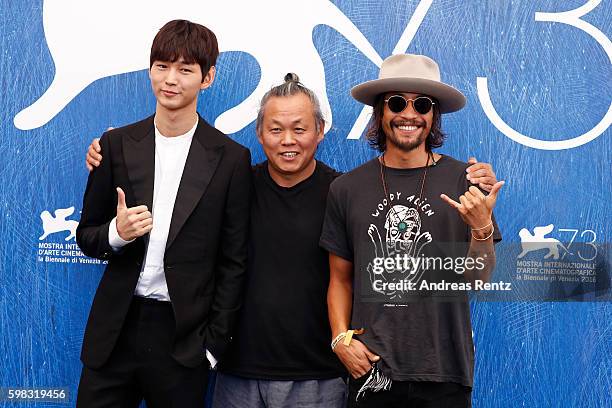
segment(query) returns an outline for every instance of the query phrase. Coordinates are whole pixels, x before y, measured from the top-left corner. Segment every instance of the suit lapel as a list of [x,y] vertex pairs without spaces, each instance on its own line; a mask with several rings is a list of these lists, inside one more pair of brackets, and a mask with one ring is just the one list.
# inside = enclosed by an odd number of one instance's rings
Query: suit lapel
[[129,207],[139,205],[146,205],[150,211],[152,210],[155,164],[155,140],[153,120],[153,116],[142,122],[143,124],[132,132],[121,138],[123,146],[124,161],[127,169],[128,176],[135,199],[134,203],[127,203]]
[[223,146],[212,143],[212,140],[216,139],[212,129],[203,119],[199,118],[199,123],[193,138],[187,158],[180,183],[173,211],[171,223],[166,245],[166,249],[170,247],[188,218],[194,210],[208,186],[223,154]]

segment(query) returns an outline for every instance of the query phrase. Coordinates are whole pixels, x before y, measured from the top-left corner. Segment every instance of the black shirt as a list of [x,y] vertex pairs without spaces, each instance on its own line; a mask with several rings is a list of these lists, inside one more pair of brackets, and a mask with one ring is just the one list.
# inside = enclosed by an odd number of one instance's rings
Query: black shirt
[[[354,269],[354,291],[351,328],[365,328],[365,333],[358,339],[382,358],[379,367],[385,375],[395,381],[420,381],[455,382],[472,387],[474,360],[469,305],[466,291],[452,291],[420,290],[422,281],[434,282],[465,283],[457,262],[444,270],[439,266],[415,268],[402,262],[390,262],[386,266],[384,260],[402,261],[403,257],[440,259],[466,257],[470,239],[470,230],[458,213],[439,197],[442,192],[456,201],[469,187],[465,170],[468,165],[444,155],[435,165],[428,168],[422,195],[419,199],[425,168],[401,169],[385,168],[383,173],[377,158],[338,178],[331,186],[325,222],[321,239],[321,247],[352,262]],[[415,290],[403,290],[403,283],[413,283]],[[388,196],[384,191],[381,173],[385,175]],[[501,239],[498,228],[494,239]]]
[[328,253],[318,246],[324,217],[329,186],[339,173],[318,161],[315,171],[309,178],[290,188],[281,187],[274,182],[268,173],[268,162],[253,167],[254,196],[252,202],[248,273],[244,303],[231,347],[221,366],[222,372],[254,379],[286,380],[328,379],[345,375],[345,370],[330,348],[331,332],[328,319],[326,297],[329,280]]

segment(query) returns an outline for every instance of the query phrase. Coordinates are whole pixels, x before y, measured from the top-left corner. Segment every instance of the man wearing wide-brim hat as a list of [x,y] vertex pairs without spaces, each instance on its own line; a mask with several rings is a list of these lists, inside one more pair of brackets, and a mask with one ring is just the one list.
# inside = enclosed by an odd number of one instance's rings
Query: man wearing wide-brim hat
[[467,164],[432,151],[442,145],[445,136],[441,129],[441,114],[456,112],[465,105],[466,99],[460,91],[441,81],[438,64],[427,56],[405,54],[391,56],[383,62],[378,79],[362,83],[352,89],[353,98],[374,108],[367,132],[368,141],[381,155],[337,179],[331,186],[320,244],[330,252],[330,284],[328,294],[329,313],[333,339],[332,348],[351,374],[349,385],[349,407],[450,407],[471,406],[471,388],[473,384],[474,356],[467,292],[490,277],[495,261],[494,242],[502,239],[492,213],[502,182],[495,182],[489,194],[470,184],[465,175]]

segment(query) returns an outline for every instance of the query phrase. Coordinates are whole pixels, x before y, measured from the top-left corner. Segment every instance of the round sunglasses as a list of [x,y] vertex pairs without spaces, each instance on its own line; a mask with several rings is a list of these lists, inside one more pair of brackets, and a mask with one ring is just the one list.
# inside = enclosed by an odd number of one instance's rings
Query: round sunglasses
[[407,107],[409,102],[412,101],[414,110],[418,113],[423,115],[429,113],[435,103],[431,98],[424,96],[420,96],[414,99],[408,99],[400,95],[393,95],[388,98],[384,100],[385,102],[393,113],[400,113],[404,111]]

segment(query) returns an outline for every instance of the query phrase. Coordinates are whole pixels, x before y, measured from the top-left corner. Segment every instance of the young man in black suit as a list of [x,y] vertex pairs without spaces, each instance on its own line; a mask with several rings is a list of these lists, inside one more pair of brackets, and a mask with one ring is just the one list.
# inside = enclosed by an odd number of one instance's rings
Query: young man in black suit
[[154,38],[150,58],[150,79],[157,101],[155,114],[145,120],[105,133],[99,141],[107,158],[90,174],[83,202],[82,216],[77,231],[77,242],[86,255],[109,261],[94,299],[84,337],[81,359],[84,363],[77,400],[78,407],[137,407],[143,398],[149,407],[196,407],[204,404],[208,368],[221,358],[230,339],[230,331],[240,304],[241,290],[246,264],[246,249],[251,185],[249,151],[206,123],[196,112],[198,92],[213,84],[218,47],[215,35],[205,27],[183,20],[175,20],[166,24]]

